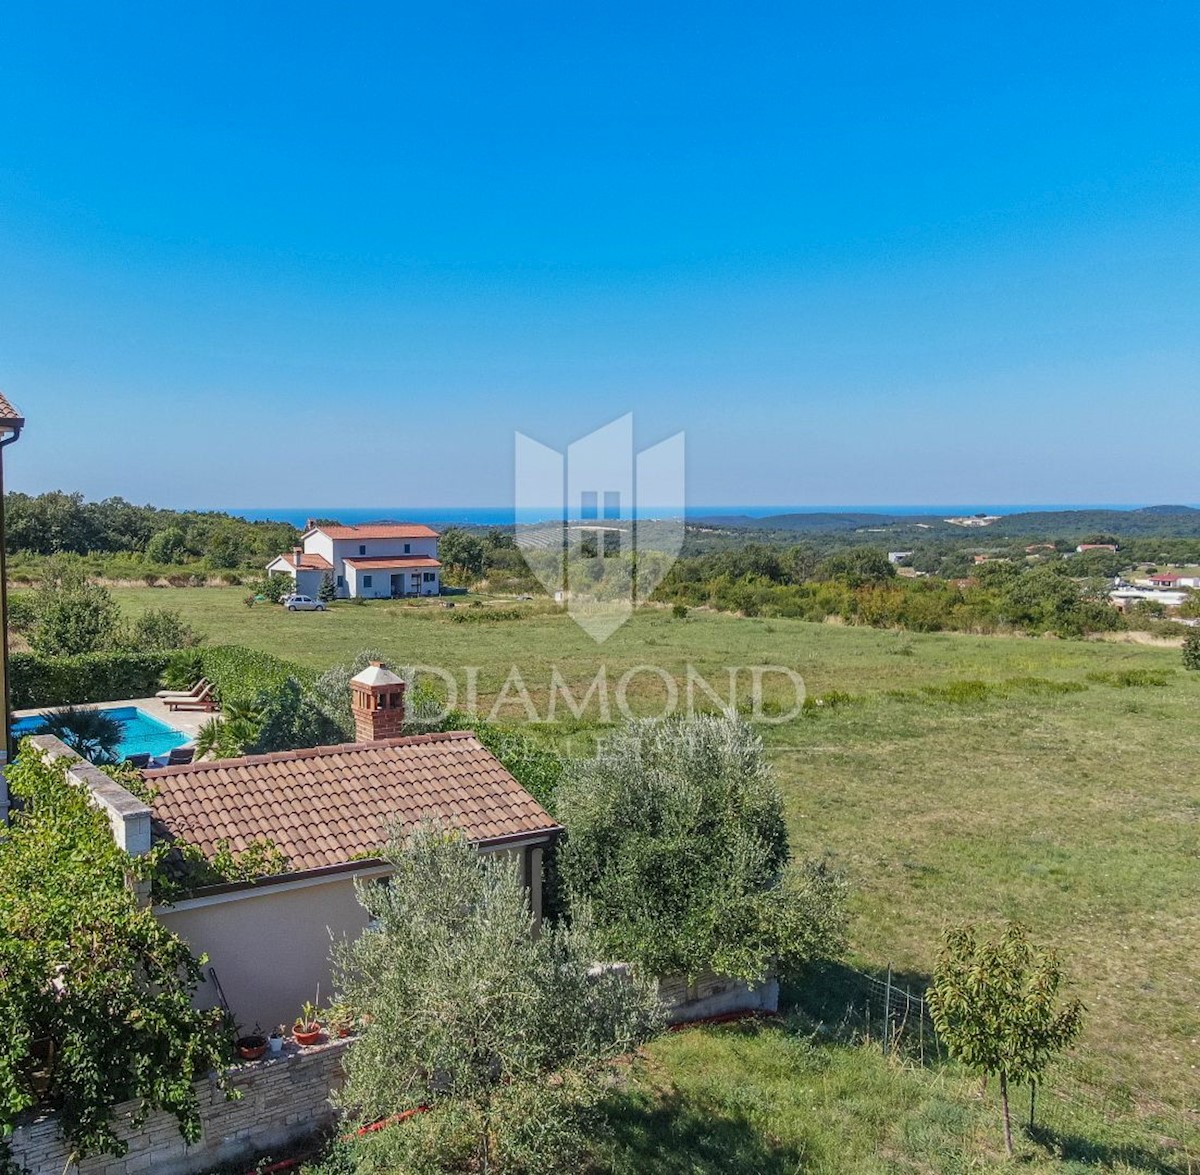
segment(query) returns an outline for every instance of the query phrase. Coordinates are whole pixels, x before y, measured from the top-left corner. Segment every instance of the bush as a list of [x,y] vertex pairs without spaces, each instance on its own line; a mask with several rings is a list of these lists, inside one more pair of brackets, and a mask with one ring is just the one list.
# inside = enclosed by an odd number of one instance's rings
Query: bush
[[148,609],[131,622],[121,642],[134,651],[167,650],[191,647],[203,643],[204,637],[184,621],[178,611],[167,609]]
[[1200,632],[1193,631],[1185,639],[1182,652],[1184,668],[1190,670],[1200,670]]
[[10,659],[11,706],[16,709],[111,701],[153,696],[171,659],[168,653],[101,652],[51,658],[34,653],[13,653]]
[[652,974],[715,972],[749,980],[760,980],[767,971],[793,972],[806,962],[841,951],[845,934],[844,883],[818,863],[793,870],[781,798],[757,738],[747,725],[725,717],[636,721],[602,745],[596,758],[570,765],[557,788],[557,815],[567,828],[568,839],[557,855],[572,912],[591,911],[602,944],[614,957],[640,965]]
[[[7,772],[13,792],[23,803],[7,835],[0,839],[0,1020],[7,1027],[0,1041],[0,1137],[8,1133],[19,1114],[45,1100],[57,1114],[59,1125],[76,1158],[95,1152],[125,1153],[112,1113],[119,1102],[138,1100],[132,1123],[138,1127],[151,1109],[172,1112],[189,1142],[200,1138],[200,1120],[194,1081],[222,1064],[225,1055],[218,1012],[194,1009],[191,999],[202,976],[200,963],[127,885],[127,874],[145,872],[115,845],[106,815],[82,791],[65,781],[63,764],[48,764],[29,748]],[[39,1071],[49,1082],[43,1094]]]

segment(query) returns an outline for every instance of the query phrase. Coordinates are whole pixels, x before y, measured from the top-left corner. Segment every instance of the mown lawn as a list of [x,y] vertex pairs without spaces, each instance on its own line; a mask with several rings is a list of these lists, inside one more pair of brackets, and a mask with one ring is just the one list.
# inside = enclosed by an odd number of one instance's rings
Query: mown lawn
[[[539,717],[545,717],[552,668],[580,695],[603,663],[610,686],[634,665],[657,665],[682,684],[689,664],[716,686],[730,665],[783,664],[802,675],[812,695],[841,691],[852,699],[763,731],[786,798],[795,851],[828,854],[850,874],[854,913],[851,963],[870,972],[893,966],[918,980],[931,969],[941,928],[962,918],[1020,917],[1041,940],[1060,946],[1088,1013],[1084,1037],[1040,1099],[1039,1117],[1052,1133],[1026,1147],[1033,1170],[1200,1170],[1200,674],[1183,672],[1178,650],[1135,645],[889,632],[697,612],[681,621],[658,609],[638,616],[601,646],[544,604],[487,604],[516,618],[464,622],[435,604],[340,605],[324,616],[243,605],[240,589],[123,589],[114,593],[129,612],[148,606],[177,608],[213,642],[240,642],[319,668],[374,646],[397,663],[444,666],[464,683],[466,666],[477,667],[479,704],[486,713],[515,665]],[[600,1167],[618,1171],[954,1171],[987,1168],[997,1157],[993,1108],[955,1068],[885,1060],[874,1046],[850,1046],[837,1033],[809,1038],[812,1024],[747,1032],[730,1029],[686,1032],[653,1044],[614,1097]],[[662,706],[664,683],[644,672],[626,690],[630,708],[651,713]],[[577,748],[595,735],[594,712],[539,730]],[[1166,684],[1122,686],[1097,678],[1131,669],[1156,671]],[[523,720],[524,705],[510,704],[497,716]]]

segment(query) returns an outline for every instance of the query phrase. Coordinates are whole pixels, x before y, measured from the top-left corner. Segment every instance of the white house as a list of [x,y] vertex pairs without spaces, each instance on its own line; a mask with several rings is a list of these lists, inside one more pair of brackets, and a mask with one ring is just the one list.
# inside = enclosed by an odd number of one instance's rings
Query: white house
[[310,524],[301,535],[301,546],[274,559],[267,567],[268,574],[287,574],[294,579],[296,592],[316,598],[326,573],[332,577],[337,598],[383,598],[439,595],[441,587],[438,554],[438,533],[425,525],[388,522],[351,526]]

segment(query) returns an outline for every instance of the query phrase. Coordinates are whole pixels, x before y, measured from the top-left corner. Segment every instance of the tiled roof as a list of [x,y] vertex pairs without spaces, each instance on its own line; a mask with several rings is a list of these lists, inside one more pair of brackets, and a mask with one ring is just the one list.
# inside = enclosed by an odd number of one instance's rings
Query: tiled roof
[[268,838],[288,857],[293,870],[340,864],[378,852],[386,842],[389,825],[398,821],[408,826],[430,816],[459,829],[475,843],[557,831],[559,826],[470,732],[452,732],[293,751],[148,770],[143,776],[157,791],[152,807],[160,832],[196,845],[210,858],[224,837],[236,853],[252,840]]
[[294,552],[288,552],[276,557],[283,560],[291,566],[304,570],[313,570],[332,571],[332,564],[320,554],[308,553],[302,553],[298,565]]
[[439,560],[429,557],[411,556],[394,556],[348,557],[343,561],[354,568],[366,570],[392,568],[400,569],[411,568],[439,568],[443,565]]
[[424,525],[401,523],[376,523],[353,526],[329,525],[319,525],[312,528],[313,532],[318,530],[334,540],[353,540],[424,538],[439,538],[438,532]]
[[18,411],[4,395],[0,392],[0,425],[6,425],[11,426],[24,424],[24,419]]

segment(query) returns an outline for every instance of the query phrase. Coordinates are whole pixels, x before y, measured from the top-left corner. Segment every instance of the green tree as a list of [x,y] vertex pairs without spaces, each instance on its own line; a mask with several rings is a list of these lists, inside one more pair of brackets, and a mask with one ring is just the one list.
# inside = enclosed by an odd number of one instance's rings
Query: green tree
[[72,564],[56,563],[47,567],[45,580],[34,596],[37,622],[29,638],[34,651],[47,656],[71,655],[112,649],[120,641],[121,616],[119,607],[106,588],[88,581],[81,570]]
[[885,551],[870,547],[860,547],[834,554],[822,562],[816,570],[816,579],[841,579],[851,587],[858,587],[869,584],[886,582],[896,576],[896,568],[889,560]]
[[1025,927],[1012,921],[995,940],[981,939],[973,925],[965,925],[946,932],[928,1000],[936,1031],[953,1056],[982,1073],[985,1079],[993,1073],[999,1076],[1003,1113],[1004,1142],[1009,1156],[1013,1153],[1009,1096],[1009,1083],[1039,1083],[1048,1064],[1073,1041],[1081,1029],[1084,1007],[1075,998],[1060,1004],[1057,996],[1064,976],[1056,952],[1039,948],[1029,941]]
[[485,562],[485,548],[480,540],[465,530],[456,527],[447,529],[440,537],[438,545],[439,557],[444,567],[458,580],[469,582],[483,577]]
[[138,1126],[153,1108],[172,1112],[189,1141],[199,1138],[200,1120],[193,1082],[213,1069],[222,1070],[225,1051],[218,1013],[193,1008],[192,997],[202,976],[202,964],[129,889],[126,875],[145,876],[149,867],[116,847],[106,816],[66,780],[64,763],[49,764],[27,745],[8,771],[9,784],[21,803],[5,836],[0,837],[0,1023],[0,1135],[7,1133],[20,1113],[43,1102],[54,1110],[75,1158],[98,1152],[124,1153],[112,1116],[115,1106],[130,1099],[138,1103],[133,1122]]
[[570,929],[548,926],[535,934],[527,894],[514,864],[498,854],[480,854],[459,834],[426,822],[404,840],[394,835],[386,854],[396,868],[387,885],[358,885],[359,897],[377,927],[354,942],[334,948],[335,972],[340,995],[366,1016],[362,1036],[346,1057],[347,1081],[340,1100],[368,1121],[423,1104],[432,1110],[394,1133],[405,1156],[396,1155],[395,1170],[419,1169],[557,1173],[578,1161],[586,1121],[603,1091],[602,1074],[611,1060],[643,1040],[658,1025],[659,1013],[653,990],[636,978],[593,966],[596,956],[584,921]]
[[336,594],[335,582],[331,572],[326,572],[323,576],[319,587],[318,598],[321,602],[328,603],[334,601]]
[[731,718],[702,718],[635,721],[603,743],[596,757],[569,765],[557,787],[555,811],[569,833],[557,856],[571,911],[590,910],[605,951],[655,974],[713,971],[756,981],[771,969],[791,973],[813,959],[837,954],[843,947],[845,927],[844,883],[819,863],[793,868],[781,798],[759,741],[747,725]]
[[177,526],[171,526],[152,535],[146,546],[146,557],[151,563],[170,564],[182,562],[186,553],[186,537],[183,530]]

